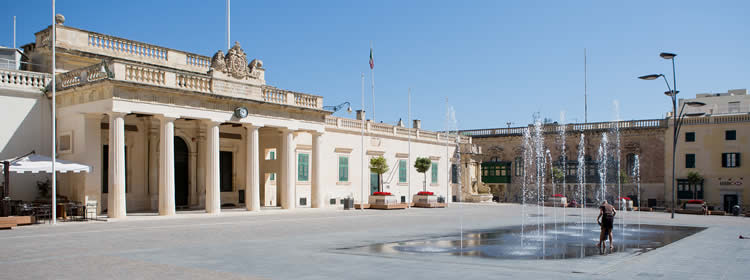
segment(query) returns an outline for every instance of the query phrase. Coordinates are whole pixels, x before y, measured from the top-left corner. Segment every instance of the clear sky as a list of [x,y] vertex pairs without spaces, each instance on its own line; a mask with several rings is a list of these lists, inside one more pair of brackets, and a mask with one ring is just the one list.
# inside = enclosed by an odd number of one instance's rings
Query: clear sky
[[[231,40],[240,42],[249,57],[263,59],[268,85],[324,96],[326,105],[335,105],[348,100],[358,110],[361,106],[361,73],[365,73],[367,112],[371,114],[370,70],[368,64],[370,40],[375,44],[375,120],[394,123],[400,118],[407,119],[407,89],[412,87],[412,117],[423,120],[423,128],[439,130],[445,126],[446,97],[453,107],[461,129],[514,126],[528,125],[534,112],[558,121],[563,110],[568,122],[583,122],[584,76],[583,51],[588,52],[588,121],[607,121],[615,118],[614,99],[620,102],[620,119],[661,118],[671,107],[663,81],[638,81],[637,76],[662,72],[672,79],[671,64],[657,56],[662,50],[677,53],[677,83],[682,97],[694,97],[695,93],[717,92],[750,87],[750,1],[365,1],[247,1],[233,0],[231,15]],[[57,11],[66,17],[66,25],[209,56],[226,47],[225,0],[205,1],[84,1],[58,0]],[[10,46],[12,42],[12,16],[17,16],[17,45],[33,42],[33,33],[45,28],[51,21],[51,1],[30,0],[6,2],[0,12],[0,45]]]

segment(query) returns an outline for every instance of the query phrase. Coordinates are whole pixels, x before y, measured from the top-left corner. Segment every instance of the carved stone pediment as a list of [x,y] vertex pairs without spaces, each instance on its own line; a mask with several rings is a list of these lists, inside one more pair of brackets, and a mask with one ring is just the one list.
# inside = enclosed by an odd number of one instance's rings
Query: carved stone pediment
[[239,42],[235,42],[234,46],[228,50],[226,57],[220,49],[212,58],[210,70],[221,72],[237,79],[245,79],[249,78],[258,79],[260,78],[260,72],[263,70],[262,65],[262,61],[255,59],[248,64],[247,55],[241,47]]

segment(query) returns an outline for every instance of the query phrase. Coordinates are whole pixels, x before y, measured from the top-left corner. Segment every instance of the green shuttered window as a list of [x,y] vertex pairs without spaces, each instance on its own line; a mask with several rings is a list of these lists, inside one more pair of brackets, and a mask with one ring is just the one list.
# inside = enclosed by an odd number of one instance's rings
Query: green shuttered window
[[300,153],[299,155],[298,153],[298,181],[308,181],[309,179],[309,154]]
[[438,163],[434,162],[433,161],[431,168],[431,172],[432,178],[431,183],[433,184],[437,184],[438,182]]
[[348,178],[349,170],[348,161],[349,157],[347,156],[339,156],[339,164],[338,168],[339,176],[338,182],[348,182]]

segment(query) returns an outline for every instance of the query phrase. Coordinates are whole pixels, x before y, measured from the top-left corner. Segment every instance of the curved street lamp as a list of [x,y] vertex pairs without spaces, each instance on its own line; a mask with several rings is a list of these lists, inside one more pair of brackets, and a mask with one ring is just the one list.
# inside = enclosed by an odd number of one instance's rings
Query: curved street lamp
[[345,105],[347,109],[347,113],[351,113],[352,111],[351,104],[348,102],[344,102],[340,104],[335,106],[323,106],[323,109],[326,110],[332,111],[334,113],[344,108]]
[[664,59],[668,59],[672,61],[673,71],[673,84],[674,88],[672,88],[663,74],[651,74],[638,77],[639,79],[648,80],[654,80],[660,77],[663,78],[668,89],[669,90],[663,93],[671,98],[673,107],[672,113],[673,125],[673,142],[672,165],[672,205],[671,218],[674,219],[675,211],[675,203],[676,199],[675,184],[676,180],[675,175],[676,147],[677,147],[679,131],[681,127],[683,118],[686,116],[692,117],[704,115],[706,113],[697,113],[683,114],[684,106],[698,107],[706,105],[705,103],[696,101],[684,102],[678,114],[677,109],[677,102],[676,97],[679,92],[676,85],[676,75],[674,58],[678,55],[671,53],[663,52],[659,55]]

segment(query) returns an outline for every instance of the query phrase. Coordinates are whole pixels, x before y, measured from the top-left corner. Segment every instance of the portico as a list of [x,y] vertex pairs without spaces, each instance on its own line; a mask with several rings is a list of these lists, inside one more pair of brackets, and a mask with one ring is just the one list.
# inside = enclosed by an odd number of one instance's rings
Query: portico
[[[182,210],[204,209],[207,214],[218,215],[226,207],[244,208],[249,211],[260,211],[262,207],[279,207],[283,209],[340,207],[345,199],[366,200],[371,191],[367,169],[367,160],[374,155],[385,157],[391,167],[408,168],[414,164],[404,162],[412,150],[411,160],[420,157],[438,158],[454,151],[456,143],[470,144],[470,139],[396,125],[368,121],[362,113],[357,119],[340,118],[323,109],[323,97],[267,86],[262,60],[248,59],[238,42],[230,49],[208,57],[59,25],[57,29],[57,126],[60,158],[83,163],[93,167],[87,176],[61,176],[58,193],[71,201],[96,202],[100,211],[113,218],[125,217],[130,213],[143,212],[171,216]],[[421,182],[416,173],[398,172],[383,176],[384,188],[405,201],[419,190],[403,182]],[[450,200],[448,160],[436,160],[429,190]],[[35,65],[49,65],[49,32],[48,28],[37,33],[35,46],[27,54]]]

